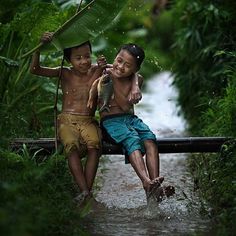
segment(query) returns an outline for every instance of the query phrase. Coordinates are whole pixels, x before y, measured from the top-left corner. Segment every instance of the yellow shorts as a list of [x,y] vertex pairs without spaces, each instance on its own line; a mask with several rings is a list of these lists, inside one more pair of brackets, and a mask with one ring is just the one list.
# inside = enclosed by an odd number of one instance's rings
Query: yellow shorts
[[82,116],[73,114],[63,113],[58,116],[58,132],[60,140],[64,146],[64,151],[67,156],[69,154],[76,149],[79,153],[80,158],[81,157],[85,156],[89,148],[101,149],[101,132],[97,121],[93,117],[89,116]]

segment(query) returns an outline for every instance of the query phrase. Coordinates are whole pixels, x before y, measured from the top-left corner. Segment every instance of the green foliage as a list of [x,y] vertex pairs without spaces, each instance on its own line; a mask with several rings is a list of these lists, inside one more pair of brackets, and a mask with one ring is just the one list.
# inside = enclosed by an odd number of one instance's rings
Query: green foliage
[[[40,79],[30,75],[28,71],[29,63],[29,59],[18,60],[22,53],[29,48],[39,40],[39,36],[45,29],[54,30],[64,18],[66,14],[59,14],[60,10],[55,5],[37,1],[21,1],[20,10],[13,18],[10,23],[0,24],[0,47],[1,51],[0,64],[1,75],[0,86],[0,124],[1,136],[3,140],[3,144],[7,142],[8,137],[21,137],[34,135],[53,134],[53,105],[54,95],[51,91],[45,94],[45,90],[48,91],[48,86],[55,87],[55,85],[51,83],[45,78]],[[41,130],[42,126],[40,116],[43,116],[48,128]],[[51,114],[48,114],[48,110],[51,110]],[[48,120],[44,117],[49,117]]]
[[[170,14],[164,13],[157,18],[153,17],[151,12],[153,4],[153,1],[134,0],[130,0],[125,7],[117,19],[117,23],[109,30],[105,31],[102,35],[93,41],[97,54],[102,53],[107,57],[108,61],[112,63],[117,52],[121,45],[127,43],[132,42],[141,46],[145,51],[146,56],[140,72],[143,76],[147,78],[163,70],[169,69],[170,67],[169,54],[166,55],[166,49],[170,47],[172,43],[171,38],[171,32],[172,22]],[[165,27],[160,26],[165,23]],[[167,20],[169,24],[166,24]],[[166,40],[167,36],[169,40]],[[166,44],[163,43],[165,40]]]
[[195,179],[196,188],[200,188],[201,193],[204,198],[210,203],[212,209],[209,213],[216,223],[216,227],[215,225],[217,235],[231,235],[230,232],[235,232],[236,228],[234,223],[236,215],[236,177],[235,173],[236,165],[236,144],[235,139],[226,143],[222,146],[222,150],[220,155],[217,154],[213,155],[201,154],[203,155],[193,155],[191,159],[191,164],[192,169]]
[[223,95],[228,84],[229,80],[225,73],[229,66],[234,61],[233,57],[226,54],[219,54],[218,51],[227,52],[232,51],[235,43],[235,37],[234,30],[229,31],[230,25],[235,23],[230,13],[232,6],[220,2],[208,1],[204,3],[200,1],[195,1],[193,5],[186,1],[180,1],[177,3],[176,14],[180,20],[177,26],[181,28],[176,32],[176,42],[174,48],[177,60],[175,60],[175,72],[176,76],[175,83],[180,90],[180,94],[179,101],[183,108],[185,116],[190,122],[190,127],[198,127],[194,130],[201,130],[200,124],[197,119],[201,113],[209,108],[210,101],[215,97],[219,98]]
[[212,99],[211,109],[210,107],[201,117],[201,122],[203,129],[203,133],[207,135],[212,134],[219,136],[226,136],[235,137],[236,123],[236,112],[235,114],[236,108],[235,100],[236,94],[236,88],[235,79],[233,84],[230,83],[226,90],[225,96],[219,99]]
[[95,37],[106,29],[107,29],[110,24],[124,6],[126,2],[125,0],[116,2],[110,2],[103,0],[98,1],[93,1],[82,8],[79,12],[75,14],[68,20],[58,29],[54,30],[54,33],[51,44],[44,44],[40,43],[37,47],[33,49],[29,52],[22,56],[24,57],[35,51],[36,49],[45,50],[53,49],[57,48],[57,50],[62,50],[69,47],[73,47],[82,43]]
[[[236,108],[235,104],[236,88],[236,69],[235,56],[236,34],[235,23],[236,5],[235,1],[198,1],[190,2],[186,0],[176,1],[176,7],[173,12],[177,18],[176,22],[175,41],[173,49],[175,55],[174,66],[175,82],[180,92],[179,103],[189,124],[189,132],[194,135],[217,136],[236,136]],[[191,158],[191,166],[195,177],[195,181],[200,188],[203,195],[213,206],[212,215],[217,220],[217,235],[231,235],[235,230],[235,226],[234,221],[236,213],[236,204],[235,200],[236,190],[235,181],[236,159],[236,143],[233,141],[224,145],[220,155],[205,155]]]
[[[0,222],[1,234],[6,235],[78,235],[78,232],[82,232],[80,222],[80,210],[76,208],[72,200],[76,190],[72,188],[72,179],[67,167],[66,160],[61,156],[52,156],[46,162],[36,163],[35,158],[31,158],[27,155],[19,155],[0,151],[0,166],[1,170],[0,175]],[[23,154],[26,154],[26,149]]]

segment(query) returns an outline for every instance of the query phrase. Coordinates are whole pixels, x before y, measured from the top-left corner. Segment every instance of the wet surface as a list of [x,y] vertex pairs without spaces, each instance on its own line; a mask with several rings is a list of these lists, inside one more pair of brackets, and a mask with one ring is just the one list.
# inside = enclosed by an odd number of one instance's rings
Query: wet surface
[[[209,218],[200,214],[201,208],[201,203],[197,195],[194,191],[192,179],[186,165],[187,155],[183,154],[160,154],[160,169],[161,175],[165,177],[163,184],[170,184],[175,186],[176,194],[168,199],[164,199],[161,203],[151,202],[147,204],[145,192],[139,179],[130,164],[125,164],[124,156],[120,155],[107,156],[103,156],[99,165],[96,198],[97,203],[94,204],[89,214],[85,217],[84,226],[89,235],[118,235],[122,236],[127,235],[198,235],[208,235],[209,225]],[[136,114],[146,122],[158,137],[184,136],[185,121],[176,115],[178,111],[175,104],[176,90],[171,86],[172,80],[168,73],[163,73],[154,77],[147,85],[147,90],[143,95],[142,103],[136,107]]]

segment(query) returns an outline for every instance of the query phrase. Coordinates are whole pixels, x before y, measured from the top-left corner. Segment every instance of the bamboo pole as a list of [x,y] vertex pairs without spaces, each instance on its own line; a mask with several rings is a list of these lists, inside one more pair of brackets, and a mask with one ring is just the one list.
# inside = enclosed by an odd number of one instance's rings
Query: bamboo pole
[[[233,139],[228,137],[181,137],[183,138],[177,137],[178,138],[171,137],[173,138],[157,138],[157,142],[159,153],[192,153],[215,152],[220,152],[221,148],[224,143]],[[43,138],[34,140],[30,139],[18,138],[20,139],[14,139],[10,144],[10,149],[17,152],[22,149],[24,143],[28,149],[32,151],[35,151],[41,148],[47,153],[50,154],[55,152],[55,138]],[[103,145],[102,152],[104,154],[115,155],[122,154],[122,148],[118,145],[113,144],[105,141],[103,141]]]

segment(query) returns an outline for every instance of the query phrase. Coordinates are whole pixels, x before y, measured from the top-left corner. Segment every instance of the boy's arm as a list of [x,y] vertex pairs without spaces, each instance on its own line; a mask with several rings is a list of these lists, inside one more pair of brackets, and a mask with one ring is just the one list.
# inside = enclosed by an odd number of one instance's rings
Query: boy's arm
[[98,88],[97,88],[98,86],[99,78],[95,80],[92,85],[89,92],[89,98],[87,103],[87,107],[92,109],[95,104],[96,103],[97,103],[98,92]]
[[106,69],[108,68],[112,68],[110,67],[113,65],[107,64],[106,58],[102,55],[101,55],[97,57],[97,64],[93,64],[91,69],[94,71],[95,71],[95,79],[100,78],[98,77],[102,76],[103,73],[106,73]]
[[113,67],[113,66],[112,64],[108,64],[106,60],[105,56],[101,55],[97,57],[97,64],[96,66],[99,72],[100,72],[100,76],[99,74],[100,77],[102,73],[107,71],[105,70]]
[[[30,67],[30,72],[33,74],[41,76],[54,77],[58,77],[60,72],[60,68],[56,68],[42,67],[40,64],[40,51],[38,50],[33,54]],[[44,43],[47,43],[51,41],[52,37],[53,34],[49,32],[46,33],[45,32],[40,41]]]
[[135,104],[139,102],[142,98],[142,94],[140,89],[142,86],[143,81],[143,77],[139,74],[135,73],[132,78],[132,85],[131,90],[129,94],[129,101],[133,104]]

